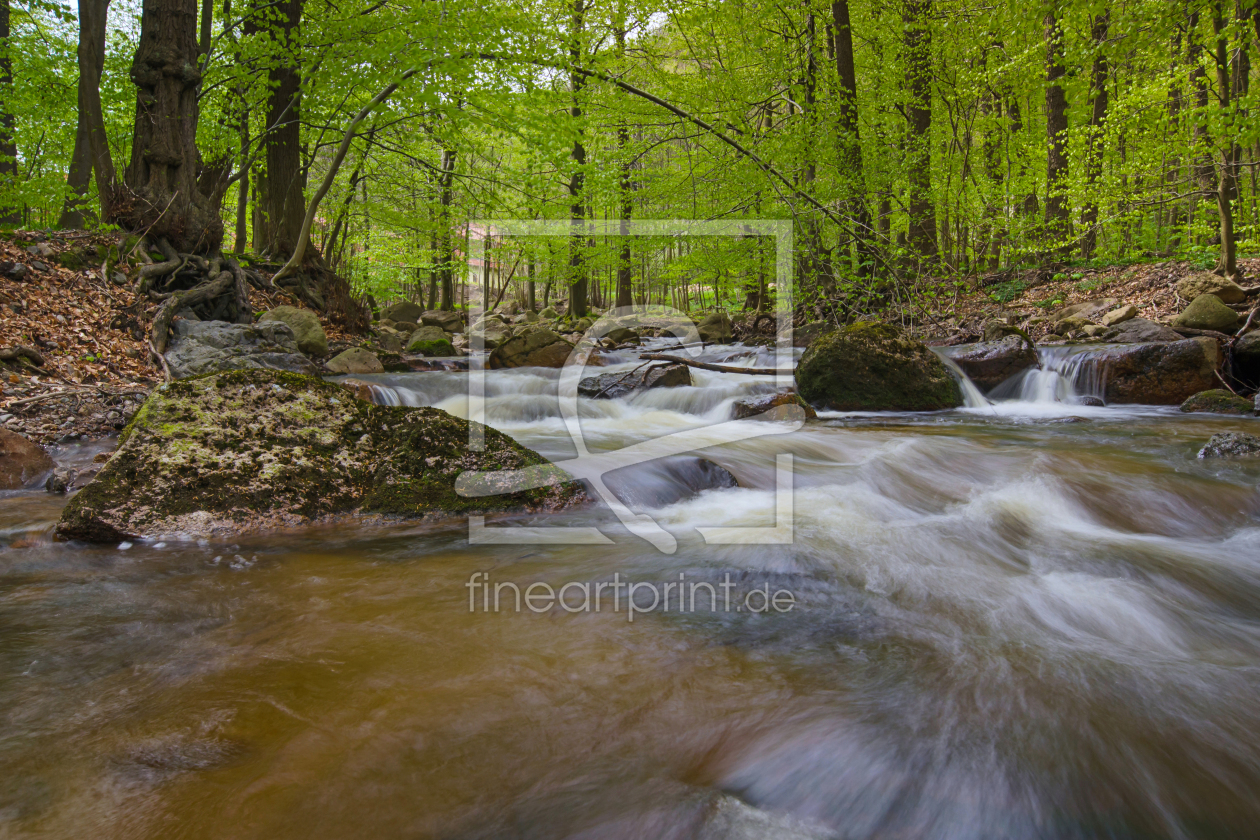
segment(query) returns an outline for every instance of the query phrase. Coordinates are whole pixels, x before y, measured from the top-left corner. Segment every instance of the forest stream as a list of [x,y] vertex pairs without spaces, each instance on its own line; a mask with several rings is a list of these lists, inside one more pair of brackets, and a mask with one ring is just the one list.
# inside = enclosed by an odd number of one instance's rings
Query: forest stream
[[[798,430],[709,447],[700,453],[739,481],[724,488],[709,464],[679,455],[610,473],[608,485],[678,540],[672,554],[630,534],[603,505],[546,517],[500,517],[490,527],[598,525],[613,541],[605,545],[471,544],[465,520],[345,522],[233,539],[90,546],[51,539],[64,499],[41,492],[0,493],[0,767],[0,837],[237,838],[1164,838],[1253,837],[1260,819],[1260,502],[1257,461],[1198,460],[1195,453],[1214,432],[1251,430],[1256,420],[1136,406],[1089,407],[1079,400],[1099,390],[1105,370],[1084,353],[1042,348],[1042,367],[957,410],[927,413],[822,413]],[[610,450],[725,421],[736,398],[776,391],[772,378],[693,371],[695,385],[581,403],[583,438],[592,449]],[[736,581],[731,609],[575,610],[484,609],[474,574],[492,582],[545,583]],[[527,368],[486,373],[486,422],[560,464],[576,453],[557,406],[558,370]],[[468,412],[465,371],[370,375],[377,401]],[[777,455],[792,453],[792,543],[708,545],[696,527],[775,525]],[[772,367],[772,357],[733,346],[706,349],[706,360]],[[791,592],[791,610],[740,609],[746,592]],[[59,461],[88,463],[100,447],[66,445]]]

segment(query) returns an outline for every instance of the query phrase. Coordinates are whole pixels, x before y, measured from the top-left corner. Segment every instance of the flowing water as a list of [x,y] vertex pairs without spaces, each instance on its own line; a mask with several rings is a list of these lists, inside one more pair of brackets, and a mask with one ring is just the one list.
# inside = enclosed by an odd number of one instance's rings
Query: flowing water
[[[489,526],[599,526],[613,541],[604,545],[470,544],[465,522],[347,523],[232,540],[92,547],[52,543],[47,532],[64,502],[39,492],[0,495],[0,837],[229,838],[1231,838],[1255,836],[1260,813],[1260,465],[1196,460],[1196,451],[1213,431],[1254,430],[1257,420],[1075,404],[1088,363],[1055,357],[1035,378],[1058,377],[950,413],[825,415],[799,429],[749,420],[735,425],[779,432],[711,446],[701,454],[733,473],[739,487],[688,455],[624,468],[607,479],[676,539],[670,554],[631,534],[602,506],[544,519],[498,519]],[[661,610],[483,610],[469,579],[477,572],[495,582],[529,583],[736,581],[737,600],[754,589],[792,592],[792,610]],[[734,398],[775,390],[769,378],[695,372],[696,388],[649,392],[624,401],[581,401],[583,440],[603,452],[726,421]],[[557,407],[555,371],[519,370],[488,374],[486,420],[557,461],[576,454]],[[465,373],[434,372],[376,377],[379,399],[467,411]],[[708,545],[696,528],[776,524],[776,455],[792,453],[792,542]],[[739,349],[708,352],[739,364]]]

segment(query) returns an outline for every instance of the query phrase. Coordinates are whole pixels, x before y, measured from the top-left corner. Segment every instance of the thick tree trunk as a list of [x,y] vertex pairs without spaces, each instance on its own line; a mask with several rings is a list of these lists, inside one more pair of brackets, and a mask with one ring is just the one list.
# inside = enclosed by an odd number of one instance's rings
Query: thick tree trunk
[[440,237],[439,272],[441,302],[440,307],[444,312],[454,309],[454,255],[451,206],[453,202],[453,180],[456,155],[455,150],[443,149],[441,164],[442,168],[440,201],[441,213],[439,224]]
[[138,89],[131,161],[126,173],[125,187],[110,203],[110,220],[129,230],[147,230],[152,237],[166,239],[179,251],[206,254],[218,251],[224,234],[217,201],[202,195],[198,188],[200,160],[196,144],[199,83],[197,31],[198,11],[196,0],[146,0],[143,10],[140,39],[130,74]]
[[[84,224],[86,208],[85,201],[96,158],[102,154],[108,159],[108,154],[100,95],[100,85],[105,54],[106,28],[109,0],[79,0],[79,22],[77,104],[78,110],[74,150],[67,179],[68,190],[59,225],[64,229],[82,228]],[[98,188],[103,201],[108,197],[112,180],[112,160],[108,166],[109,179],[104,189]]]
[[[12,96],[12,66],[9,51],[10,23],[10,0],[0,0],[0,36],[4,49],[0,51],[0,187],[12,188],[17,182],[17,153],[14,135],[15,121],[11,106]],[[0,224],[18,224],[22,218],[18,208],[0,207]]]
[[1108,105],[1108,80],[1109,70],[1107,57],[1104,51],[1109,34],[1110,13],[1106,11],[1094,18],[1091,32],[1095,51],[1091,79],[1092,107],[1086,173],[1089,198],[1082,215],[1082,223],[1085,228],[1081,242],[1081,255],[1085,260],[1092,257],[1097,244],[1099,210],[1095,197],[1102,170],[1103,137]]
[[839,84],[837,129],[840,175],[845,187],[843,210],[854,230],[859,275],[870,274],[874,264],[874,248],[870,242],[875,234],[867,201],[863,159],[859,131],[855,62],[850,14],[848,0],[836,0],[832,5],[834,53]]
[[[1233,203],[1237,196],[1237,165],[1242,151],[1232,138],[1221,138],[1221,164],[1216,193],[1220,232],[1221,248],[1216,271],[1226,277],[1237,280],[1239,274],[1234,223]],[[1229,109],[1234,94],[1234,81],[1230,62],[1227,26],[1227,9],[1224,0],[1215,0],[1213,15],[1213,28],[1216,36],[1215,49],[1218,89],[1217,96],[1220,107],[1224,112]]]
[[1070,210],[1066,194],[1068,171],[1067,145],[1068,137],[1067,101],[1062,79],[1066,75],[1062,30],[1056,13],[1053,9],[1044,17],[1047,52],[1046,77],[1047,142],[1048,148],[1045,212],[1044,219],[1047,236],[1056,248],[1062,247],[1070,234]]
[[[580,123],[582,111],[579,97],[584,86],[585,76],[576,72],[570,72],[571,100],[570,115],[574,122],[576,131],[571,153],[571,159],[574,165],[568,185],[572,231],[570,239],[570,289],[569,314],[579,318],[587,314],[587,273],[583,251],[585,214],[584,183],[586,155]],[[583,59],[583,34],[585,18],[585,0],[573,0],[570,35],[570,59],[573,68],[580,67]]]
[[935,209],[931,194],[932,49],[929,22],[932,10],[932,0],[905,0],[903,13],[906,66],[906,85],[909,98],[907,113],[909,121],[907,141],[907,154],[909,197],[909,220],[908,243],[920,266],[935,261],[938,253]]
[[267,176],[262,210],[267,218],[263,251],[273,258],[286,259],[292,254],[300,234],[305,212],[305,174],[302,166],[300,141],[301,79],[298,53],[300,25],[303,9],[303,0],[284,0],[273,7],[280,16],[274,32],[276,44],[284,51],[279,62],[269,73],[268,132],[264,140]]

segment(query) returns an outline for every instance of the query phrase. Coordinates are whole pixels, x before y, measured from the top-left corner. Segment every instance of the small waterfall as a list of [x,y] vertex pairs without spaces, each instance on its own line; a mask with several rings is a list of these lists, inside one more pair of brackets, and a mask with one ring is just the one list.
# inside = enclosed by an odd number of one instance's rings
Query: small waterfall
[[1055,347],[1037,347],[1040,369],[1029,369],[998,386],[991,394],[992,398],[1042,404],[1102,404],[1105,395],[1108,353],[1096,347],[1059,346]]
[[992,405],[991,401],[987,398],[954,360],[941,348],[929,348],[935,353],[958,382],[964,399],[964,405],[968,408],[982,408]]

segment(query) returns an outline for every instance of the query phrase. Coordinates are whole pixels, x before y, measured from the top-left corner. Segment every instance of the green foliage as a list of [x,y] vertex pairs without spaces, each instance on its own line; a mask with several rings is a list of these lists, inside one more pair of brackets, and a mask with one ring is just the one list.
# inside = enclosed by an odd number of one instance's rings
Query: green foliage
[[1007,303],[1017,299],[1028,288],[1027,283],[1021,280],[1013,279],[997,284],[991,288],[988,294],[990,298],[999,303]]

